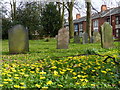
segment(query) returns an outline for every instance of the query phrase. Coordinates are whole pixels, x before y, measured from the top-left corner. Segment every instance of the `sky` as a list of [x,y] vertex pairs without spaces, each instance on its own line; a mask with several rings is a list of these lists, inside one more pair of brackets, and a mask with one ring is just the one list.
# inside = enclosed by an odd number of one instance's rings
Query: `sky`
[[[101,10],[101,5],[103,5],[103,4],[107,4],[107,6],[109,8],[117,7],[119,2],[120,3],[120,0],[91,0],[92,5],[94,8],[97,9],[97,11],[100,11]],[[79,7],[82,8],[79,11],[75,8],[73,9],[73,19],[75,19],[76,18],[76,14],[81,14],[81,16],[85,16],[86,13],[86,8],[85,8],[85,0],[76,0],[77,3]],[[17,2],[20,2],[20,1],[31,1],[31,0],[16,0]],[[6,8],[10,10],[10,5],[9,4],[6,4],[8,6]],[[3,2],[10,2],[10,0],[3,0]],[[70,0],[64,0],[64,1],[70,1]],[[40,0],[35,0],[35,1],[40,1]],[[56,0],[52,0],[52,1],[56,1]],[[47,1],[50,1],[50,0],[47,0]],[[41,0],[42,2],[43,0]],[[116,3],[116,2],[118,2]],[[46,1],[46,0],[45,0]],[[104,2],[105,1],[105,2]],[[94,12],[95,12],[95,11]]]

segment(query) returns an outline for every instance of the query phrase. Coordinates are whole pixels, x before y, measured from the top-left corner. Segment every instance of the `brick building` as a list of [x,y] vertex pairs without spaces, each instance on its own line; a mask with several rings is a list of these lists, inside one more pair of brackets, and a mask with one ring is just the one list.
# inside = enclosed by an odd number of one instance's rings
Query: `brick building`
[[[101,8],[101,12],[93,14],[92,13],[91,20],[91,28],[92,32],[99,32],[100,30],[101,25],[105,22],[109,22],[109,24],[111,24],[113,31],[113,36],[116,38],[120,38],[120,6],[115,8],[107,9],[107,6],[106,5],[102,5]],[[77,19],[73,20],[74,24],[74,29],[75,35],[80,35],[78,36],[82,37],[82,33],[86,30],[86,15],[85,17],[81,17],[79,13],[78,15],[77,13],[76,18]],[[69,24],[64,25],[67,27],[68,25]]]

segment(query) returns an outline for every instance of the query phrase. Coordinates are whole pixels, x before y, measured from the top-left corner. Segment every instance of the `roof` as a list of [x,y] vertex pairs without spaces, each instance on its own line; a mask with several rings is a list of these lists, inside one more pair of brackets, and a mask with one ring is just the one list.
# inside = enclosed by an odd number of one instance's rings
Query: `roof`
[[[97,13],[93,14],[91,18],[94,19],[96,19],[100,17],[110,16],[111,15],[120,14],[120,5],[119,7],[108,9],[108,10]],[[86,21],[86,16],[83,17],[79,18],[81,19],[77,19],[73,20],[73,23],[79,23],[85,21]],[[64,25],[67,26],[69,25],[68,22]]]

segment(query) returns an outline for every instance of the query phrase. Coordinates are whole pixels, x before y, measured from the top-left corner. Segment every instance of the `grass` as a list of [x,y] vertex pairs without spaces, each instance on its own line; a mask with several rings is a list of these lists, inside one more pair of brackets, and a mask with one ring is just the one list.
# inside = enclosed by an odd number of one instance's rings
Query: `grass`
[[[105,49],[101,48],[100,43],[92,44],[80,44],[70,43],[69,45],[69,49],[56,49],[56,40],[51,38],[49,42],[45,42],[44,38],[43,40],[31,40],[29,41],[30,45],[30,47],[29,45],[30,50],[28,53],[24,54],[20,54],[10,55],[8,49],[8,40],[3,40],[2,43],[2,68],[0,69],[2,76],[0,87],[7,88],[118,88],[120,84],[119,73],[119,64],[118,66],[114,63],[112,59],[108,59],[108,61],[106,62],[102,62],[105,60],[106,56],[103,57],[95,55],[82,56],[78,56],[72,57],[72,55],[88,54],[92,54],[96,53],[102,55],[108,55],[116,58],[116,61],[119,61],[120,57],[119,56],[119,52],[118,47],[119,49],[119,43],[117,42],[114,43],[114,48],[109,49]],[[67,57],[62,57],[64,56],[69,56]],[[72,39],[71,42],[73,42]],[[61,58],[56,58],[59,57]]]

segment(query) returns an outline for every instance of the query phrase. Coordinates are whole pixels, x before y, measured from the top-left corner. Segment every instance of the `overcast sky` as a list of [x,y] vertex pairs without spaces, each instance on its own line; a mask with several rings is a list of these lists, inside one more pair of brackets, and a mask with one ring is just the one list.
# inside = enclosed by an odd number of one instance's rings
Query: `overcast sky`
[[[100,11],[101,8],[101,5],[103,5],[103,4],[107,4],[107,7],[109,7],[109,8],[117,7],[118,6],[118,2],[120,2],[120,0],[91,0],[93,7],[96,8],[97,10]],[[85,16],[86,13],[86,9],[85,9],[85,0],[76,0],[76,3],[78,1],[79,3],[78,4],[80,6],[80,8],[83,8],[81,10],[78,11],[78,10],[76,9],[75,8],[73,9],[73,18],[75,19],[76,18],[76,14],[79,13],[81,14],[81,16]],[[20,1],[32,1],[32,0],[16,0],[17,2],[20,2]],[[10,2],[10,0],[3,0],[4,2]],[[8,6],[7,7],[8,9],[10,9],[10,7],[9,4],[7,4]],[[34,1],[40,1],[40,0],[34,0]],[[56,1],[56,0],[52,0],[52,1]],[[42,2],[43,0],[41,0]],[[104,1],[106,1],[104,2]],[[107,2],[105,3],[105,2]],[[45,0],[46,1],[46,0]],[[50,1],[50,0],[49,0]],[[67,0],[66,0],[67,1]],[[70,0],[69,0],[70,1]],[[117,3],[116,2],[117,2]]]

